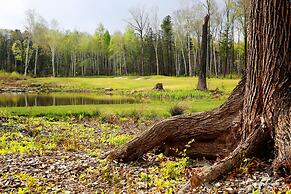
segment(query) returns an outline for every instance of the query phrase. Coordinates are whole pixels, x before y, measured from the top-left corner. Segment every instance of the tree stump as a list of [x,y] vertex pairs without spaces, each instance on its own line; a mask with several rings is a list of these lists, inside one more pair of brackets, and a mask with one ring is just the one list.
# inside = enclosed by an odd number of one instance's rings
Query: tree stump
[[106,92],[114,91],[113,90],[113,88],[104,88],[103,90]]

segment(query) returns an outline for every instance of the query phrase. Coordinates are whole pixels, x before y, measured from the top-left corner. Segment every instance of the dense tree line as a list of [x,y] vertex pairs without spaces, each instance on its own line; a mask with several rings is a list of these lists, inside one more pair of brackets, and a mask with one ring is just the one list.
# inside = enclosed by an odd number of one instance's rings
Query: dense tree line
[[161,75],[184,76],[195,76],[199,74],[202,43],[202,28],[204,17],[209,15],[206,63],[206,71],[208,76],[216,76],[241,73],[247,62],[247,25],[249,0],[225,0],[225,8],[219,11],[215,0],[205,0],[201,2],[195,1],[179,9],[172,14],[165,17],[161,22],[158,18],[158,8],[153,9],[149,12],[142,8],[130,9],[130,19],[127,20],[128,26],[124,32],[109,33],[102,24],[99,24],[94,34],[90,34],[77,31],[60,31],[56,20],[49,24],[40,16],[32,10],[27,10],[25,31],[0,29],[0,69],[9,72],[16,72],[38,76],[84,76],[107,75]]

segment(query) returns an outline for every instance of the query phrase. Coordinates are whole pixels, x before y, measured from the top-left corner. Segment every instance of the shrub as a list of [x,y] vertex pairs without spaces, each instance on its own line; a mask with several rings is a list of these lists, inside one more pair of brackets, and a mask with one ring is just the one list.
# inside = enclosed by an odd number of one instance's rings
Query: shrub
[[184,105],[178,103],[176,104],[175,104],[171,107],[169,111],[171,115],[171,116],[175,116],[184,114],[184,113],[186,109]]

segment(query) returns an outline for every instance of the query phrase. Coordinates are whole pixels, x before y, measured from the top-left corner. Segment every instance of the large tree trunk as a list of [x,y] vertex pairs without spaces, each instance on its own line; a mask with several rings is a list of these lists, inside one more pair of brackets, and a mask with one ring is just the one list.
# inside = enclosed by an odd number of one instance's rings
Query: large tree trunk
[[207,54],[208,36],[208,29],[209,15],[207,15],[204,20],[203,28],[202,41],[202,46],[201,44],[202,52],[201,56],[200,71],[199,78],[197,88],[199,90],[207,90],[206,78],[206,74],[207,58]]
[[165,151],[172,150],[168,148],[183,148],[189,141],[194,140],[187,154],[191,156],[199,156],[216,157],[218,153],[226,157],[209,168],[204,168],[198,173],[192,176],[191,180],[192,186],[197,186],[205,182],[213,181],[229,171],[234,167],[238,165],[241,160],[246,157],[254,157],[258,152],[265,151],[266,145],[271,146],[275,154],[274,167],[274,174],[278,176],[289,176],[291,172],[291,55],[291,2],[286,0],[279,1],[275,0],[252,0],[249,41],[248,66],[246,76],[239,84],[230,96],[228,100],[220,107],[212,111],[185,116],[172,117],[156,124],[151,128],[121,147],[113,151],[109,154],[108,158],[128,161],[136,159],[155,147],[162,146],[166,148]]
[[247,76],[242,114],[241,141],[237,147],[230,155],[220,162],[203,171],[192,178],[192,184],[196,186],[204,182],[215,180],[238,164],[241,159],[252,156],[262,149],[262,145],[272,141],[272,134],[275,134],[275,153],[274,172],[283,176],[290,175],[291,163],[290,165],[291,157],[291,136],[290,123],[291,113],[290,109],[291,89],[291,66],[290,62],[291,50],[291,9],[289,1],[264,0],[258,1],[253,0],[252,5],[249,44],[249,52]]

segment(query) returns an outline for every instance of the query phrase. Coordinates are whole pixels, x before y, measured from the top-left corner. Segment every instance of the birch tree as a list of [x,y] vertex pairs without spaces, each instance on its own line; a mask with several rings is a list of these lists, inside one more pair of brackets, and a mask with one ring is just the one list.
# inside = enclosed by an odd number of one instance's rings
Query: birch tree
[[154,37],[153,45],[155,50],[156,66],[156,74],[158,75],[160,74],[159,61],[159,57],[158,48],[160,36],[160,22],[158,16],[158,7],[154,7],[152,10],[152,15],[150,23],[150,26],[152,30]]
[[27,10],[25,13],[26,16],[25,21],[26,19],[25,25],[25,29],[28,33],[26,49],[25,63],[24,66],[24,77],[25,75],[26,77],[29,64],[29,50],[31,46],[30,41],[31,43],[31,35],[35,27],[36,19],[36,12],[33,10]]
[[46,38],[47,44],[51,52],[51,58],[52,72],[52,76],[54,77],[56,76],[55,69],[55,60],[57,48],[58,47],[61,36],[61,35],[58,29],[58,24],[56,20],[52,20],[50,28],[47,32],[47,34]]

